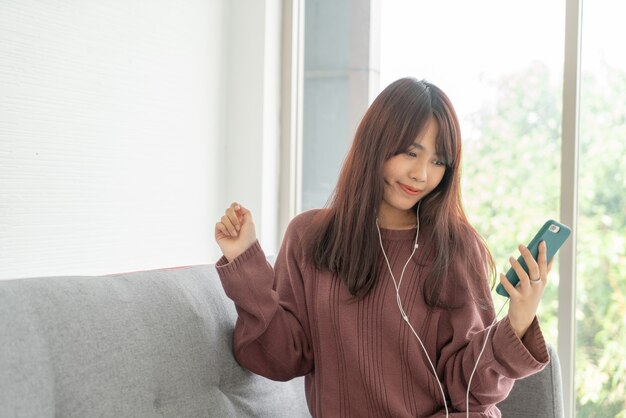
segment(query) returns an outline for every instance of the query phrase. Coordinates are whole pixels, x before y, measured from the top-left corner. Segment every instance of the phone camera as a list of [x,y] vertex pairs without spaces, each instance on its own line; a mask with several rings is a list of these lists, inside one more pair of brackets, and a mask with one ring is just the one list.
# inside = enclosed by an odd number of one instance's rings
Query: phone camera
[[549,228],[548,228],[550,232],[557,233],[560,229],[561,228],[557,225],[550,225]]

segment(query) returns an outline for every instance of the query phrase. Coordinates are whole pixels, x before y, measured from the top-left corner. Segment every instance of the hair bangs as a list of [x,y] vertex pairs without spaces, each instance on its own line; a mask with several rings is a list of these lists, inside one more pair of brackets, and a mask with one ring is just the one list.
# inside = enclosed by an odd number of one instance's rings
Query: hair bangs
[[[406,152],[424,130],[432,118],[433,111],[430,105],[430,100],[417,100],[420,95],[414,95],[409,96],[403,106],[396,110],[396,121],[388,127],[389,138],[385,138],[390,147],[389,151],[386,155],[386,159],[398,154]],[[423,91],[421,95],[426,95],[427,91]]]
[[451,132],[449,124],[444,119],[442,122],[440,115],[435,114],[435,119],[438,125],[438,132],[436,146],[436,151],[439,156],[445,163],[447,169],[455,168],[458,164],[458,151],[457,140],[453,132]]

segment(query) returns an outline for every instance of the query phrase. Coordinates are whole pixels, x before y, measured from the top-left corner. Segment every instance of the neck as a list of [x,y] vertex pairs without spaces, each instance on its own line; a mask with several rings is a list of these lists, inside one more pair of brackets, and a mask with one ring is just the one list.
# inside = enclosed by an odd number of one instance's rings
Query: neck
[[377,216],[378,224],[381,228],[388,229],[394,229],[401,230],[412,229],[416,227],[417,223],[416,216],[415,212],[411,211],[395,211],[394,213],[390,213],[390,211],[384,211],[380,210]]
[[384,201],[378,211],[377,224],[380,228],[388,229],[403,230],[413,229],[419,226],[419,209],[421,205],[421,201],[418,201],[416,212],[411,210],[401,211],[399,210],[393,211],[387,210],[390,208],[384,207]]
[[416,223],[415,218],[411,219],[403,220],[402,221],[396,220],[391,221],[387,220],[383,217],[379,217],[378,222],[380,228],[386,229],[407,230],[416,228]]

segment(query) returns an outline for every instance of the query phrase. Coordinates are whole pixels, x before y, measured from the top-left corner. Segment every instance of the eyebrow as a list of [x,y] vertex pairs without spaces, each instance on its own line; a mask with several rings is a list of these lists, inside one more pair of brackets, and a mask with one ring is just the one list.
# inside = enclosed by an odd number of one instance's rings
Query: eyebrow
[[[414,143],[413,142],[409,148],[413,147],[418,149],[421,150],[426,150],[426,149],[422,144],[415,142]],[[436,149],[434,154],[438,155],[439,154]]]
[[[422,144],[415,142],[411,144],[411,145],[409,148],[413,147],[418,149],[421,150],[426,150],[424,146]],[[438,150],[435,150],[434,155],[438,158],[442,158],[442,157],[439,152],[436,151]]]

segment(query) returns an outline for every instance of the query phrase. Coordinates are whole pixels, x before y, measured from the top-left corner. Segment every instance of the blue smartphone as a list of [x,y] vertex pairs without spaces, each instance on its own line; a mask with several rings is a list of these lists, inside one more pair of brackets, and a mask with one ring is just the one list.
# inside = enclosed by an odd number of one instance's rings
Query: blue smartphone
[[[538,254],[538,246],[541,241],[545,241],[547,248],[546,256],[548,264],[560,248],[570,235],[571,229],[567,226],[553,220],[548,220],[539,230],[527,247],[536,261]],[[517,286],[520,280],[512,266],[506,274],[506,277],[513,286]],[[496,293],[509,298],[509,294],[501,283],[496,288]],[[522,256],[517,258],[524,270],[528,273],[528,268]]]

